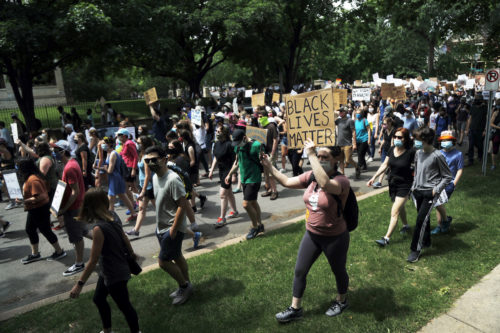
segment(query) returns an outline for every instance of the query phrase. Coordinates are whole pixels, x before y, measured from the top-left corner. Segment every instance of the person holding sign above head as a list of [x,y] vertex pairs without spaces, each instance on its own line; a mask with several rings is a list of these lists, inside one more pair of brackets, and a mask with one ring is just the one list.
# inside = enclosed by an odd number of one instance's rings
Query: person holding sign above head
[[26,233],[28,234],[31,246],[31,253],[26,258],[22,259],[22,264],[26,264],[43,259],[42,258],[38,248],[39,240],[37,229],[41,232],[53,247],[55,251],[47,260],[51,261],[60,259],[66,256],[66,252],[59,245],[57,236],[52,232],[50,224],[50,204],[48,192],[48,186],[33,159],[22,159],[17,162],[19,174],[24,183],[23,187],[24,207],[27,212],[26,225]]
[[62,181],[67,184],[60,208],[58,212],[58,216],[64,216],[64,225],[70,243],[74,244],[76,253],[75,264],[69,267],[63,274],[63,276],[71,276],[83,270],[84,266],[83,258],[84,246],[83,236],[87,235],[87,228],[80,222],[75,220],[83,200],[85,193],[85,188],[82,173],[77,161],[71,157],[71,149],[69,143],[64,140],[58,140],[53,146],[56,159],[60,160],[64,166]]
[[340,147],[320,147],[316,155],[315,145],[309,138],[303,145],[313,170],[296,177],[289,178],[272,166],[268,157],[264,156],[262,163],[284,187],[298,189],[306,189],[303,197],[306,208],[306,232],[303,237],[298,251],[293,284],[293,296],[291,306],[275,315],[278,322],[284,323],[302,318],[303,313],[301,302],[306,286],[306,280],[308,272],[321,253],[325,254],[335,276],[337,288],[337,296],[330,308],[325,312],[327,316],[338,316],[348,307],[347,294],[349,279],[346,269],[347,252],[349,248],[350,236],[343,214],[339,214],[338,198],[344,207],[350,192],[349,180],[343,175],[337,172],[337,165],[342,158]]
[[353,148],[356,149],[356,137],[355,126],[354,122],[351,118],[347,117],[347,108],[342,106],[339,110],[339,118],[335,122],[337,129],[338,127],[337,134],[336,142],[341,148],[342,152],[341,154],[342,158],[339,164],[340,172],[345,175],[344,166],[350,164],[356,168],[356,174],[360,174],[359,168],[354,160],[352,156],[353,152]]
[[254,239],[260,233],[264,232],[264,226],[261,220],[261,210],[257,201],[258,193],[262,179],[262,166],[260,161],[261,145],[258,141],[250,141],[243,130],[238,129],[233,132],[232,139],[232,144],[236,153],[236,159],[231,169],[225,179],[225,184],[230,184],[232,174],[239,168],[241,180],[243,188],[243,206],[251,219],[252,227],[246,237],[247,240]]

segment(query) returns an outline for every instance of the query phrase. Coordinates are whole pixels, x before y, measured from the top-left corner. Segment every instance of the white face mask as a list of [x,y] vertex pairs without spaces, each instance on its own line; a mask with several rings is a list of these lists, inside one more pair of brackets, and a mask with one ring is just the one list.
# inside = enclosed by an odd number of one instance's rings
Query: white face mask
[[333,169],[333,167],[329,161],[320,161],[320,163],[325,172],[328,173],[332,171]]

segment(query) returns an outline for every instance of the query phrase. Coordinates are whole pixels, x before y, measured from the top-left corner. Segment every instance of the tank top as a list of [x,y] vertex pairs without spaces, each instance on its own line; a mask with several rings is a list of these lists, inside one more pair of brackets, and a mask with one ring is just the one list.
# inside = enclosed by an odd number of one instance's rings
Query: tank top
[[55,161],[52,156],[48,155],[46,155],[37,159],[36,164],[36,165],[39,169],[40,165],[40,162],[43,157],[48,158],[52,163],[52,164],[47,173],[45,177],[50,187],[50,190],[55,190],[57,186],[58,182],[58,178],[56,172],[56,165]]

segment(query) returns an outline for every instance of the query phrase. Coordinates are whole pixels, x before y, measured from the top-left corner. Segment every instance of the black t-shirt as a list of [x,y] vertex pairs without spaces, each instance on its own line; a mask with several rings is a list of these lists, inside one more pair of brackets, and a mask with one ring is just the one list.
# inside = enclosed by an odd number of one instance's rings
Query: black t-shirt
[[228,141],[221,142],[219,141],[215,143],[214,148],[214,155],[217,159],[219,169],[224,170],[230,170],[235,160],[235,153],[231,141],[227,140]]
[[413,171],[411,167],[415,157],[416,150],[413,148],[405,150],[405,152],[399,156],[395,158],[394,151],[394,147],[390,147],[388,154],[389,158],[389,162],[388,160],[390,170],[389,183],[398,183],[411,184],[413,181]]
[[270,124],[266,125],[265,129],[267,129],[267,136],[266,149],[266,153],[270,153],[272,150],[274,138],[278,138],[278,131],[275,123],[268,123]]
[[174,159],[174,163],[185,172],[189,173],[190,168],[189,161],[184,155],[179,155],[178,157]]
[[466,121],[468,117],[468,114],[465,103],[460,106],[460,108],[457,115],[457,120],[460,121]]
[[471,119],[470,126],[470,130],[475,131],[483,131],[485,128],[486,124],[487,108],[485,105],[481,104],[474,104],[470,109],[470,115]]
[[388,152],[391,146],[391,142],[396,130],[394,127],[393,127],[389,133],[388,130],[389,129],[384,129],[382,133],[383,133],[383,138],[384,142],[382,148],[384,151]]
[[85,170],[90,171],[91,166],[92,168],[93,161],[91,161],[91,153],[87,145],[85,144],[81,145],[83,146],[79,146],[75,152],[75,158],[80,166],[81,169],[84,170],[82,163],[81,151],[82,152],[87,152],[87,165],[85,169]]

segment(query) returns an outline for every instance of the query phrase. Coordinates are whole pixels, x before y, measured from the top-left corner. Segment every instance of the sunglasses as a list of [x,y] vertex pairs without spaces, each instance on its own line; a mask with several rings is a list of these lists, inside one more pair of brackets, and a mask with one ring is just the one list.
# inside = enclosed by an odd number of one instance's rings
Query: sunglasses
[[398,139],[402,139],[405,137],[401,136],[394,136],[394,138]]
[[144,158],[145,163],[148,164],[156,163],[162,158],[156,157],[152,158]]

